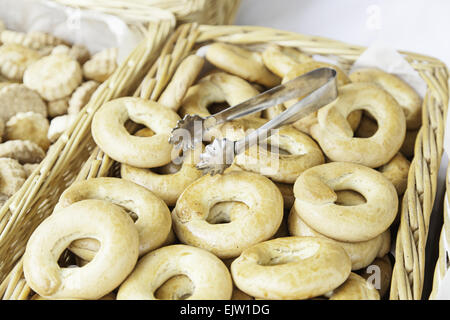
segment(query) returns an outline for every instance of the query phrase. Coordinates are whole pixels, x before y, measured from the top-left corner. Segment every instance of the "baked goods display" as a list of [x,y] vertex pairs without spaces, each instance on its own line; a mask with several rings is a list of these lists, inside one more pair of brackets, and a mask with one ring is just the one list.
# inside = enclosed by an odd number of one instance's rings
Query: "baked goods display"
[[25,33],[1,28],[0,33],[0,140],[0,157],[3,161],[0,191],[1,204],[19,190],[28,175],[32,173],[45,156],[51,146],[75,120],[78,113],[87,103],[99,85],[112,74],[116,67],[117,49],[108,49],[91,56],[86,46],[76,44],[72,45],[50,34],[36,31]]
[[[196,55],[187,56],[157,102],[146,99],[144,87],[140,96],[119,98],[104,104],[94,116],[91,129],[94,141],[117,165],[108,178],[93,178],[75,183],[64,192],[53,212],[34,233],[27,245],[24,262],[25,279],[35,294],[46,299],[99,299],[106,296],[122,299],[385,299],[392,272],[390,252],[399,210],[399,198],[405,191],[411,156],[401,153],[408,131],[417,130],[417,97],[405,82],[380,70],[361,70],[349,75],[337,67],[317,61],[300,51],[271,45],[259,50],[225,43],[214,43],[208,47],[204,58]],[[322,66],[329,66],[338,70],[338,99],[292,125],[284,126],[268,140],[268,147],[254,146],[237,156],[224,174],[203,175],[195,166],[203,146],[218,138],[239,139],[294,103],[290,101],[259,114],[225,123],[204,138],[198,148],[182,154],[168,141],[171,131],[185,114],[211,115],[211,107],[220,110],[239,103],[279,84]],[[117,248],[126,248],[126,254],[117,258],[122,270],[112,269],[98,283],[93,277],[117,255]],[[47,239],[44,235],[50,227],[59,230]],[[78,277],[78,291],[71,286],[72,277]],[[124,220],[119,229],[110,219]]]

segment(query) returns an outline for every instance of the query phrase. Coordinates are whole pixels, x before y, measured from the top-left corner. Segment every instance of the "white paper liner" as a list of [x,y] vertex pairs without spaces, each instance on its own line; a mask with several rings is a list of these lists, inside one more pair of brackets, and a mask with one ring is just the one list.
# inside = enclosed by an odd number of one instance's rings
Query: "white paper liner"
[[119,48],[118,57],[118,63],[120,64],[138,44],[141,39],[140,35],[130,29],[126,23],[121,19],[115,16],[92,11],[76,9],[60,5],[50,1],[20,0],[0,0],[0,19],[4,21],[8,29],[24,32],[31,31],[40,31],[47,32],[74,44],[81,44],[86,46],[92,54],[104,49],[109,48]]
[[405,60],[401,54],[389,46],[381,42],[375,42],[366,50],[360,56],[355,62],[350,71],[350,73],[358,69],[365,68],[377,68],[389,73],[396,75],[407,83],[424,99],[427,87],[425,82],[409,63]]

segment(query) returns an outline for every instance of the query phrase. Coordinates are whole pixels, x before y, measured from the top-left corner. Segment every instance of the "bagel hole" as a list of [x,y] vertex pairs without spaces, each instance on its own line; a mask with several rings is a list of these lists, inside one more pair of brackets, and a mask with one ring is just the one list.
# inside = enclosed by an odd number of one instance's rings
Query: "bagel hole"
[[71,242],[67,249],[74,258],[74,262],[76,262],[72,264],[83,267],[91,262],[95,257],[100,248],[101,244],[97,239],[91,238],[81,238],[75,240]]
[[369,112],[365,111],[364,111],[359,124],[357,128],[354,133],[354,137],[361,138],[369,138],[373,136],[378,130],[379,126],[378,127],[378,123],[376,120]]
[[367,202],[366,198],[360,193],[356,191],[352,190],[335,190],[336,196],[337,194],[337,199],[335,202],[336,205],[345,206],[354,206],[362,204]]
[[259,265],[266,266],[272,266],[281,265],[285,264],[298,262],[306,259],[311,257],[316,254],[320,247],[320,243],[302,243],[293,248],[274,248],[271,253],[258,262]]
[[230,106],[228,103],[224,102],[217,102],[215,103],[211,103],[211,104],[207,106],[207,110],[208,110],[210,114],[214,114],[222,111],[226,109]]
[[77,265],[77,262],[76,257],[69,249],[65,249],[62,253],[58,259],[57,263],[60,268],[67,268],[71,266]]
[[194,290],[194,284],[188,276],[181,274],[172,277],[167,280],[156,290],[154,294],[157,299],[166,300],[185,300],[189,298],[193,294]]
[[222,224],[229,223],[235,219],[238,215],[245,211],[249,209],[245,203],[238,201],[222,201],[224,202],[219,202],[212,206],[206,219],[207,222],[211,224]]
[[147,127],[134,123],[133,124],[135,125],[133,131],[129,132],[135,136],[140,137],[150,137],[154,135],[155,133],[154,131]]

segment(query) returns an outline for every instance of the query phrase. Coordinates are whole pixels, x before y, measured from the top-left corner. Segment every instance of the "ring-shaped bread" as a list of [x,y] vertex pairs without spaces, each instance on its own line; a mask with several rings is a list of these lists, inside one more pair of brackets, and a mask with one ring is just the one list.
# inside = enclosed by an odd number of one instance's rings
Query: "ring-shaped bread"
[[348,277],[351,271],[351,261],[344,249],[337,244],[327,239],[312,237],[285,237],[259,243],[243,251],[241,255],[231,264],[231,272],[235,283],[238,288],[250,296],[268,299],[306,299],[320,296],[341,285]]
[[385,238],[387,238],[390,244],[390,231],[387,230],[374,238],[367,241],[355,242],[350,242],[336,241],[321,234],[306,224],[297,213],[294,206],[293,206],[288,218],[288,223],[289,233],[293,236],[305,236],[326,238],[335,242],[343,247],[351,259],[352,265],[352,270],[358,270],[367,266],[370,265],[379,254],[384,245]]
[[[326,156],[332,161],[354,162],[373,168],[378,167],[388,162],[398,152],[404,141],[406,130],[406,124],[403,111],[393,97],[375,85],[367,83],[352,83],[340,88],[338,98],[330,104],[319,109],[317,117],[318,122],[311,126],[311,135],[319,144]],[[356,110],[364,110],[370,113],[376,120],[378,124],[378,129],[373,136],[366,138],[354,137],[353,130],[346,119],[350,113]]]
[[[105,200],[122,207],[133,214],[137,217],[135,224],[139,234],[139,255],[141,256],[146,253],[159,247],[165,242],[170,232],[172,223],[169,209],[164,202],[149,190],[135,183],[122,179],[110,177],[102,177],[79,181],[74,183],[62,193],[56,206],[54,212],[56,212],[77,202],[82,200],[91,199]],[[77,247],[79,247],[79,256],[83,259],[88,261],[92,260],[96,252],[95,248],[96,244],[87,244],[93,239],[83,239],[74,242],[69,249],[77,254]],[[83,254],[84,249],[90,248],[94,249],[88,250],[89,254]]]
[[[216,72],[202,78],[197,84],[189,88],[184,98],[181,106],[179,112],[181,116],[185,116],[187,114],[195,114],[205,118],[211,114],[208,108],[211,104],[226,102],[231,106],[233,106],[245,101],[259,94],[259,91],[256,89],[246,81],[236,76],[221,72]],[[257,114],[252,114],[251,117],[259,116]]]
[[[148,168],[162,166],[172,161],[172,146],[168,141],[173,128],[177,125],[177,121],[181,119],[176,112],[155,102],[133,97],[125,97],[113,100],[106,103],[97,111],[93,118],[92,125],[92,135],[97,145],[109,156],[114,160],[137,167]],[[142,137],[134,136],[127,131],[124,124],[129,120],[144,125],[152,130],[156,134],[150,137]]]
[[[52,215],[42,222],[35,230],[28,241],[25,252],[23,265],[25,278],[29,286],[42,297],[49,299],[99,299],[114,290],[129,274],[133,269],[138,259],[139,247],[139,239],[138,232],[132,220],[124,210],[118,206],[103,200],[83,200],[69,206]],[[61,268],[58,264],[59,257],[72,241],[84,238],[93,238],[102,243],[95,258],[85,266],[76,268]]]
[[[244,171],[233,171],[220,175],[206,175],[195,181],[187,187],[178,200],[172,214],[174,229],[178,239],[183,243],[209,250],[220,258],[230,258],[238,256],[245,249],[252,245],[270,238],[275,234],[281,223],[283,216],[283,199],[281,193],[274,183],[262,175]],[[247,210],[230,221],[223,223],[209,223],[210,209],[218,203],[228,201],[242,202],[247,206]]]
[[404,112],[406,120],[406,125],[408,130],[418,129],[421,125],[421,116],[422,100],[417,92],[409,85],[401,79],[399,77],[376,68],[362,68],[351,73],[349,77],[353,83],[364,82],[374,83],[389,93],[398,103]]
[[251,51],[234,45],[216,42],[216,43],[210,45],[206,53],[206,59],[212,64],[225,71],[238,76],[250,82],[255,82],[270,88],[280,84],[280,78],[270,72],[266,67],[263,61],[261,53],[255,51]]
[[123,284],[119,288],[117,295],[117,300],[156,300],[155,292],[168,280],[176,276],[183,275],[187,276],[193,284],[193,289],[187,300],[230,300],[232,293],[232,281],[231,276],[227,268],[221,260],[211,253],[202,249],[185,245],[171,245],[156,250],[149,253],[140,259],[134,270]]
[[[331,162],[308,169],[301,174],[294,184],[294,194],[296,199],[294,204],[296,212],[307,225],[312,226],[318,232],[332,239],[347,242],[353,242],[366,241],[374,238],[387,230],[394,220],[397,214],[398,204],[398,197],[395,188],[391,182],[378,171],[358,164],[342,162]],[[366,203],[350,206],[336,204],[337,196],[335,191],[350,190],[358,192],[366,199]]]

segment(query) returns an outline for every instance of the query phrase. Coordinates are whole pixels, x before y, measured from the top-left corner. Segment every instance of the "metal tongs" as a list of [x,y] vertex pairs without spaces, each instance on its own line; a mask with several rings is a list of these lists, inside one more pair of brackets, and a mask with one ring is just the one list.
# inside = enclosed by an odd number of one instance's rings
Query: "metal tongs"
[[212,128],[226,122],[244,117],[248,115],[262,111],[270,107],[295,98],[303,98],[280,114],[240,140],[234,141],[225,138],[221,139],[215,138],[213,142],[205,147],[205,151],[200,156],[200,161],[196,167],[205,173],[216,174],[221,173],[232,164],[234,157],[263,139],[267,139],[271,135],[273,130],[285,125],[293,123],[335,100],[337,96],[336,71],[330,68],[319,68],[266,91],[248,100],[205,118],[195,115],[186,115],[182,120],[178,121],[177,126],[173,129],[169,142],[184,151],[195,148],[198,144],[202,143],[205,133]]

